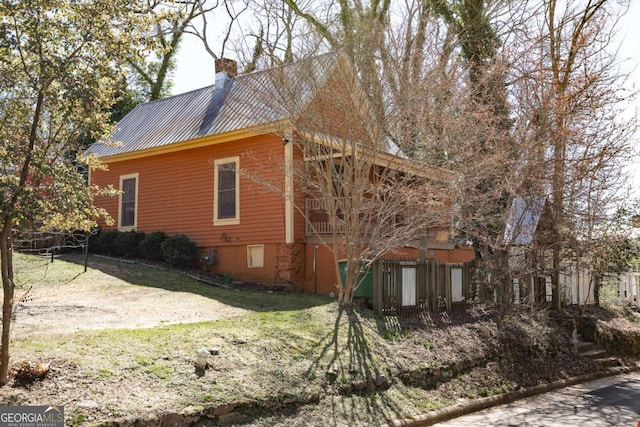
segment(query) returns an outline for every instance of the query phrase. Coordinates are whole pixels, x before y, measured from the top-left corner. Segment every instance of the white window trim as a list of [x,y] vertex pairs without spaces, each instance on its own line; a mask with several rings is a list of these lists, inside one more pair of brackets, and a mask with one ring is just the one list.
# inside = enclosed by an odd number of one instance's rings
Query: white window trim
[[[139,173],[131,173],[133,174],[121,175],[119,178],[119,186],[120,194],[119,192],[118,213],[118,231],[129,231],[137,229],[138,212],[139,184]],[[134,224],[131,226],[122,226],[122,212],[123,180],[135,178],[135,199],[134,220]]]
[[[214,201],[213,199],[214,207],[214,212],[213,225],[215,226],[230,225],[236,225],[240,224],[240,203],[239,180],[239,156],[224,158],[214,160]],[[235,208],[236,214],[236,218],[222,219],[218,219],[218,208],[217,204],[218,200],[218,181],[219,165],[227,164],[230,163],[235,163],[236,172],[235,177],[235,200],[236,204]]]
[[[250,268],[263,268],[264,266],[264,244],[259,244],[261,245],[247,245],[247,267]],[[260,265],[252,265],[251,261],[250,253],[252,248],[260,248],[262,252],[262,259]]]

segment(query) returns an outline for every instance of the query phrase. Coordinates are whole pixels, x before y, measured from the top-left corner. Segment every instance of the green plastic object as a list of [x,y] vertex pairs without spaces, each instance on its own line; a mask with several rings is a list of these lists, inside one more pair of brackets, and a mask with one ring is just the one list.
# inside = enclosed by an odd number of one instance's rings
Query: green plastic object
[[[369,268],[365,269],[362,265],[365,263],[361,263],[361,271],[357,279],[359,284],[354,293],[354,297],[363,298],[373,298],[373,271]],[[346,280],[347,268],[347,260],[343,260],[339,262],[339,269],[342,281],[343,284]]]

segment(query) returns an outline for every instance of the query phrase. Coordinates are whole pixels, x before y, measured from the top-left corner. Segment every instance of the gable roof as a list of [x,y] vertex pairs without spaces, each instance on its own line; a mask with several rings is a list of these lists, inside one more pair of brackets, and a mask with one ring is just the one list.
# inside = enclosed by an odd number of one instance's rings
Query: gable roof
[[[241,75],[234,79],[222,78],[216,84],[189,92],[138,105],[119,122],[111,140],[116,144],[95,143],[87,150],[87,154],[94,154],[100,157],[108,157],[167,146],[185,141],[247,129],[276,122],[293,117],[291,108],[295,108],[298,112],[312,99],[314,89],[295,76],[313,69],[315,84],[325,81],[340,59],[341,53],[332,52],[275,69]],[[278,105],[281,94],[276,95],[275,82],[281,79],[291,83],[295,92],[295,102],[291,105]],[[313,61],[310,68],[308,61]],[[259,90],[261,95],[255,96]]]
[[546,195],[541,197],[515,197],[512,201],[506,226],[504,236],[505,241],[514,245],[527,245],[532,243],[535,234],[547,199]]

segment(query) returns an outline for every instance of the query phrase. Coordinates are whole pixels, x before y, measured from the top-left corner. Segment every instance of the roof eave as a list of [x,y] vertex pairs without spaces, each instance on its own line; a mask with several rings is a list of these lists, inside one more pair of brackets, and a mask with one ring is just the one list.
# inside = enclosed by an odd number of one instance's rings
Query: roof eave
[[198,138],[185,141],[179,141],[169,144],[146,149],[127,152],[98,157],[103,162],[111,163],[116,162],[136,159],[171,153],[234,141],[259,135],[281,132],[282,130],[287,128],[288,120],[281,120],[272,123],[254,126],[213,135],[209,135]]
[[[350,150],[352,146],[364,152],[373,152],[373,163],[382,167],[392,167],[401,172],[410,173],[418,177],[424,178],[435,179],[441,182],[449,182],[456,179],[459,175],[452,171],[424,164],[412,159],[408,159],[376,149],[357,144],[346,143],[347,149]],[[298,132],[305,138],[315,143],[339,149],[345,146],[344,141],[340,138],[330,135],[307,132]]]

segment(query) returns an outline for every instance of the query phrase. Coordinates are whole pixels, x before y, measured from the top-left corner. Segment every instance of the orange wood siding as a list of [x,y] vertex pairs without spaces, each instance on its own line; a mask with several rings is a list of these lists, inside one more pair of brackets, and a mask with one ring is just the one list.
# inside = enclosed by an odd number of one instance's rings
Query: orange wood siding
[[[266,188],[261,182],[284,190],[284,151],[282,139],[275,135],[261,135],[240,140],[145,157],[108,163],[109,171],[93,171],[90,178],[93,184],[118,188],[120,176],[138,173],[137,230],[145,232],[163,231],[169,234],[182,233],[194,240],[204,255],[212,246],[216,248],[216,264],[207,268],[212,271],[263,284],[273,284],[279,280],[278,261],[279,246],[285,242],[285,202],[282,194]],[[214,160],[239,156],[240,178],[239,225],[214,226]],[[336,273],[332,253],[327,247],[320,245],[316,250],[316,276],[312,274],[313,258],[313,242],[304,245],[304,265],[299,286],[308,291],[326,294],[336,291]],[[473,251],[460,248],[453,251],[441,250],[428,251],[427,257],[455,263],[473,259]],[[247,267],[247,245],[264,245],[264,267],[254,268]],[[118,198],[98,197],[95,203],[108,211],[115,221],[115,225],[107,228],[116,228],[118,223]],[[294,212],[294,241],[300,243],[305,240],[305,218],[297,208]],[[302,182],[294,182],[295,204],[304,211],[305,196]],[[293,156],[297,164],[303,164],[303,153],[296,149]],[[418,256],[410,251],[402,256]]]
[[[186,234],[201,247],[219,247],[257,244],[284,243],[284,200],[281,195],[267,189],[256,181],[266,182],[282,187],[284,183],[281,167],[283,155],[282,140],[276,135],[261,135],[241,140],[147,157],[108,163],[109,171],[94,171],[91,177],[93,183],[101,186],[112,185],[117,189],[120,175],[139,173],[137,217],[137,229],[144,232],[163,231],[169,234],[178,233]],[[240,156],[240,225],[213,226],[214,194],[214,160]],[[105,208],[118,223],[118,198],[103,198],[96,199],[96,204]]]

